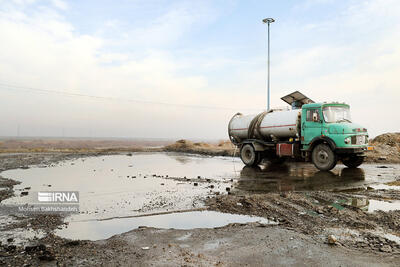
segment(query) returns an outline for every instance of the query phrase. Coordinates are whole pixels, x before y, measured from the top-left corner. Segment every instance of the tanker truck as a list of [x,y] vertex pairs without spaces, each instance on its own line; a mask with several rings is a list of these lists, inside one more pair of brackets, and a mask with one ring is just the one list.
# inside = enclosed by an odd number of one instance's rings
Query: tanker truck
[[296,161],[312,162],[318,170],[327,171],[335,167],[338,161],[351,168],[356,168],[364,162],[365,152],[374,148],[368,146],[368,136],[367,129],[351,121],[349,104],[334,102],[316,103],[298,91],[280,98],[291,106],[291,109],[272,109],[255,115],[245,115],[238,113],[233,116],[228,125],[228,132],[231,142],[240,149],[240,158],[246,166],[256,166],[264,159],[278,163],[290,158]]

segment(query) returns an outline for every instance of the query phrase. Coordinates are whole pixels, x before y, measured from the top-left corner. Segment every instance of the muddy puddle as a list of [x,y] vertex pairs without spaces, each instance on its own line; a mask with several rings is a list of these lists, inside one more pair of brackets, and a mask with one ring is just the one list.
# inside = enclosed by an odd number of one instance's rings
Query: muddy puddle
[[330,172],[320,172],[312,164],[296,163],[289,163],[281,165],[264,165],[254,168],[244,167],[239,158],[198,156],[179,153],[136,153],[129,155],[114,155],[68,160],[49,166],[37,166],[26,169],[18,169],[2,172],[1,176],[22,182],[14,187],[17,196],[4,201],[3,204],[20,204],[31,203],[40,191],[79,191],[79,202],[80,214],[74,216],[80,219],[100,219],[158,212],[186,210],[204,207],[203,200],[216,194],[226,194],[228,190],[235,193],[249,193],[284,191],[305,191],[322,190],[326,191],[357,190],[375,186],[396,189],[396,186],[389,186],[384,183],[395,180],[400,172],[399,165],[387,165],[385,169],[375,164],[363,164],[362,168],[352,169],[339,165]]
[[352,198],[344,199],[339,199],[330,205],[336,208],[336,209],[341,210],[345,208],[346,206],[350,206],[361,209],[362,210],[367,212],[382,211],[386,212],[389,211],[396,210],[400,210],[400,201],[398,200],[378,200],[370,199],[363,197],[356,197]]
[[[340,164],[330,172],[319,172],[312,164],[296,163],[289,163],[277,166],[265,165],[255,168],[244,167],[239,158],[198,156],[179,153],[135,153],[128,155],[116,155],[93,157],[63,161],[56,164],[4,171],[0,175],[22,182],[15,186],[16,197],[5,200],[1,204],[29,204],[37,198],[37,192],[50,191],[79,191],[79,213],[67,217],[66,221],[70,223],[68,227],[59,231],[60,235],[71,238],[99,239],[136,228],[142,225],[163,228],[187,229],[201,227],[215,227],[234,222],[248,222],[254,219],[246,216],[213,213],[209,211],[201,213],[191,212],[166,214],[154,216],[134,217],[163,212],[171,212],[204,208],[204,199],[219,194],[257,193],[283,191],[325,191],[358,190],[381,185],[397,179],[400,172],[400,165],[387,165],[385,169],[375,164],[365,164],[359,169],[349,169]],[[379,203],[374,200],[369,200],[367,210],[371,211],[379,209],[398,209],[398,203]]]
[[68,221],[68,226],[56,232],[59,236],[72,239],[95,240],[105,239],[117,234],[123,233],[140,227],[141,226],[152,227],[166,229],[184,229],[207,228],[221,227],[233,223],[241,223],[258,222],[262,224],[275,224],[264,218],[258,217],[234,214],[224,213],[212,211],[193,211],[191,212],[187,212],[163,214],[123,218],[119,218],[103,220],[79,221]]
[[22,183],[14,187],[17,195],[27,191],[29,195],[14,197],[3,202],[7,204],[15,204],[30,203],[36,195],[35,192],[46,191],[79,191],[79,201],[80,215],[73,215],[84,219],[103,218],[131,215],[137,215],[150,212],[179,210],[203,207],[202,199],[209,195],[226,192],[226,187],[230,185],[230,180],[234,174],[231,159],[227,158],[217,158],[190,156],[179,154],[156,153],[152,154],[138,153],[131,156],[125,155],[119,155],[95,157],[66,161],[50,167],[42,166],[25,169],[10,170],[2,173],[2,177],[9,177]]
[[398,186],[389,186],[384,183],[386,183],[400,178],[400,166],[394,164],[385,166],[388,168],[380,168],[382,165],[370,164],[364,164],[359,168],[351,169],[339,164],[331,171],[318,171],[312,164],[298,163],[288,163],[281,165],[264,165],[253,168],[247,167],[242,167],[235,185],[236,190],[241,191],[258,193],[284,191],[352,191],[363,190],[369,187],[376,189],[389,189],[398,190]]
[[44,237],[44,232],[40,230],[36,230],[23,228],[18,228],[10,230],[8,226],[19,221],[9,216],[1,215],[0,218],[0,244],[4,244],[23,245],[28,244],[30,240],[38,239]]

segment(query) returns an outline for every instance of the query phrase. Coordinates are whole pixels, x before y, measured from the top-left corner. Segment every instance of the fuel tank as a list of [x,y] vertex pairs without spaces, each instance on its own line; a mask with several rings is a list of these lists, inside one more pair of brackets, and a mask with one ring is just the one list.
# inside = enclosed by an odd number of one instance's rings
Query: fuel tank
[[296,109],[292,110],[273,110],[261,113],[260,114],[244,115],[240,113],[235,114],[230,121],[228,127],[228,131],[230,138],[237,142],[247,139],[262,139],[266,140],[285,139],[292,137],[298,137],[300,134],[301,109]]

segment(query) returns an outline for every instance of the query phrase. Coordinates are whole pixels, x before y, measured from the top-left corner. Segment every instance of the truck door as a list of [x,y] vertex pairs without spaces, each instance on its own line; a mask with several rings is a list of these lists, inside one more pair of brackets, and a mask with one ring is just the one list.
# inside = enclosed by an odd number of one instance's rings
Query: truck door
[[301,136],[302,144],[306,145],[310,143],[312,139],[316,137],[316,136],[320,136],[322,132],[321,112],[319,108],[309,108],[311,109],[307,109],[303,110],[302,119]]

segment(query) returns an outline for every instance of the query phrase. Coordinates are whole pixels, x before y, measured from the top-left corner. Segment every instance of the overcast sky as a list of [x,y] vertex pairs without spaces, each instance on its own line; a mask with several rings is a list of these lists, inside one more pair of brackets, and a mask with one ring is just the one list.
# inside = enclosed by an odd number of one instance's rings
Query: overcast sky
[[[263,110],[266,105],[266,26],[260,21],[267,16],[277,20],[271,26],[271,107],[285,106],[280,97],[298,89],[315,101],[341,101],[351,105],[353,121],[367,127],[372,137],[385,132],[400,131],[399,103],[400,97],[400,0],[345,1],[316,0],[296,1],[182,1],[122,0],[118,1],[0,0],[0,136],[48,136],[131,137],[216,139],[227,139],[227,123],[235,112],[253,113]],[[56,94],[44,90],[104,97],[109,99]]]

